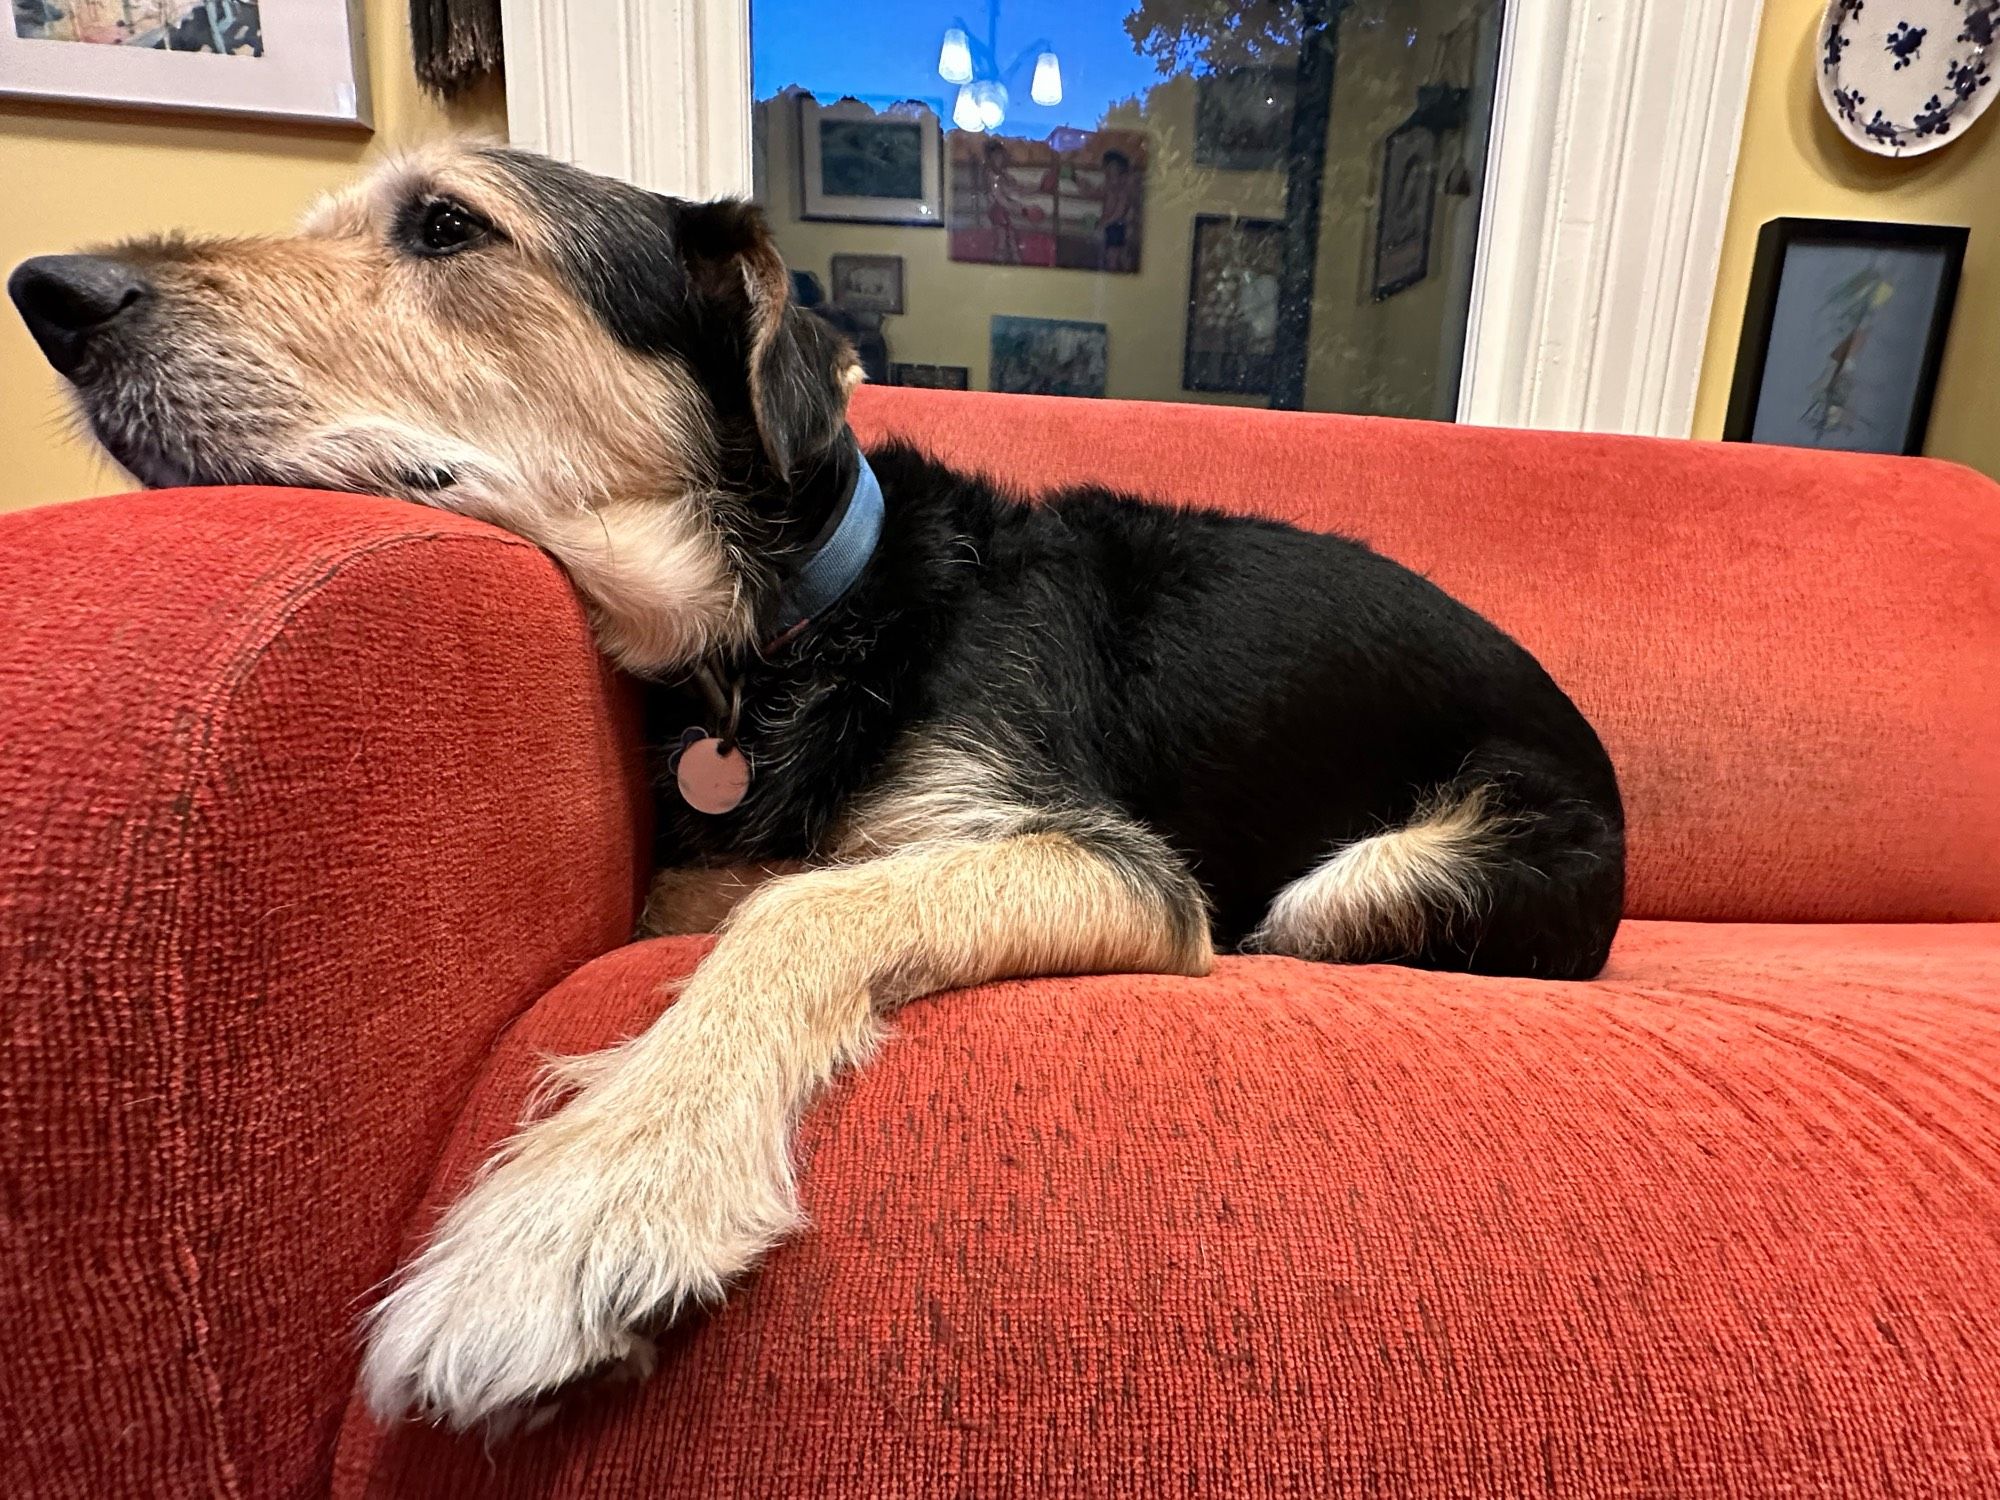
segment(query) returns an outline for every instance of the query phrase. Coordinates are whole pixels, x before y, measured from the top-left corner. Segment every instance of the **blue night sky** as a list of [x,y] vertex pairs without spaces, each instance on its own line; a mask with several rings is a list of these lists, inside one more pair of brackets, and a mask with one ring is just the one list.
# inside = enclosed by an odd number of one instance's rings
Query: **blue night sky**
[[[752,0],[753,89],[760,100],[796,83],[827,101],[849,94],[877,103],[906,97],[933,100],[948,121],[953,89],[935,71],[943,31],[961,17],[974,37],[985,36],[988,12],[982,0],[860,0],[832,8],[823,0]],[[1135,52],[1121,24],[1135,0],[1003,0],[999,17],[999,55],[1003,67],[1032,42],[1046,38],[1060,57],[1065,99],[1055,108],[1035,107],[1027,96],[1033,58],[1005,80],[1010,88],[1007,133],[1037,137],[1059,126],[1093,128],[1111,104],[1140,93],[1161,80],[1153,64]]]

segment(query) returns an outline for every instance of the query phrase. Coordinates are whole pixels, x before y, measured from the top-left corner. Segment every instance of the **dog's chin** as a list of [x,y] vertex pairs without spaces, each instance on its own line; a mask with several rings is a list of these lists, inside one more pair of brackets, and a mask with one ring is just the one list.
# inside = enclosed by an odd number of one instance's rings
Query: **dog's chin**
[[83,413],[89,432],[103,452],[147,490],[156,490],[272,482],[253,475],[247,466],[214,464],[201,456],[202,448],[185,434],[172,431],[137,430],[129,421],[108,420],[94,405]]
[[245,482],[239,479],[208,471],[189,459],[174,456],[165,446],[141,441],[128,440],[115,442],[101,439],[102,445],[110,457],[136,479],[144,489],[155,490],[210,486]]
[[195,470],[158,454],[137,451],[125,454],[112,454],[116,461],[147,490],[171,489],[198,486],[216,482],[199,475]]
[[355,452],[338,447],[322,456],[325,462],[271,460],[257,454],[237,453],[213,462],[190,456],[193,444],[126,433],[97,433],[106,453],[148,490],[228,486],[258,486],[388,496],[453,510],[470,497],[463,492],[464,464],[451,459]]

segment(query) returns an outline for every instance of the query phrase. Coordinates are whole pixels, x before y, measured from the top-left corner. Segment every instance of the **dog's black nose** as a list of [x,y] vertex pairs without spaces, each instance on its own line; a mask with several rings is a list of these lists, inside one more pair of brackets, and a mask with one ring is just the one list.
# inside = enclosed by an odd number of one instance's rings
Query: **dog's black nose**
[[65,375],[72,374],[82,361],[89,340],[150,294],[150,284],[132,266],[107,257],[80,255],[34,257],[18,266],[8,280],[8,292],[34,338],[56,370]]

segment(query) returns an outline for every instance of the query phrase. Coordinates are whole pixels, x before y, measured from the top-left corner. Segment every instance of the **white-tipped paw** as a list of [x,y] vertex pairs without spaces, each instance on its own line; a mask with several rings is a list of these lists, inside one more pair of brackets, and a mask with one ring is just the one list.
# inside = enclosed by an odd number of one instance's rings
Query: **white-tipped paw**
[[385,1421],[409,1412],[463,1429],[476,1424],[507,1426],[568,1381],[610,1365],[649,1369],[650,1347],[640,1330],[671,1318],[692,1301],[710,1300],[798,1221],[784,1147],[782,1110],[774,1120],[741,1097],[705,1118],[683,1107],[662,1110],[658,1095],[626,1107],[592,1092],[517,1136],[496,1166],[448,1214],[433,1240],[369,1317],[362,1380],[369,1407]]

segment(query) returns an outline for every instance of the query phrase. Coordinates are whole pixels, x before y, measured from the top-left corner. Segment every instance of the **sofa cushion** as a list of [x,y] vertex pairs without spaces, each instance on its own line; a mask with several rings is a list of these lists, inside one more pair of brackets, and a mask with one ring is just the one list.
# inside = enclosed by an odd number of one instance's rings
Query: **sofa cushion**
[[[1566,986],[1253,958],[1224,960],[1207,981],[1125,976],[994,985],[913,1004],[873,1067],[839,1084],[806,1118],[799,1145],[811,1231],[780,1250],[715,1313],[666,1337],[659,1372],[643,1388],[579,1393],[546,1428],[494,1447],[406,1423],[385,1436],[352,1410],[336,1466],[342,1495],[723,1496],[1614,1494],[1672,1496],[1967,1494],[2000,1465],[2000,926],[1753,926],[1629,923],[1603,983]],[[596,961],[560,985],[504,1038],[441,1165],[432,1212],[514,1121],[541,1056],[605,1046],[658,1013],[660,986],[704,951],[687,940],[635,945]]]
[[1248,510],[1360,537],[1476,606],[1532,649],[1596,724],[1620,771],[1631,826],[1630,914],[1642,917],[1787,921],[1996,920],[2000,911],[2000,486],[1951,464],[1871,456],[1158,403],[1104,402],[863,387],[854,400],[857,429],[870,441],[894,434],[1029,489],[1096,481],[1165,500]]

